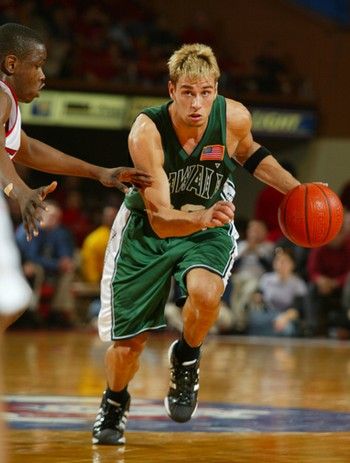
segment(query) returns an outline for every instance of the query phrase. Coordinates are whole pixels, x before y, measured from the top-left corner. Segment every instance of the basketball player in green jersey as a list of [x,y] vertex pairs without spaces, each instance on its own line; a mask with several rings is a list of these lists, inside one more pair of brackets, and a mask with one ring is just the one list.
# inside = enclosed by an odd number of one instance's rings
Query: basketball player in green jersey
[[234,261],[237,235],[234,225],[234,187],[232,180],[235,167],[240,164],[261,181],[285,193],[300,183],[281,166],[268,150],[254,141],[251,132],[251,116],[242,104],[218,95],[218,81],[220,73],[214,54],[207,45],[194,44],[183,46],[172,55],[168,63],[170,77],[169,84],[170,102],[160,107],[145,109],[135,120],[129,136],[129,150],[135,166],[150,173],[154,181],[150,187],[133,191],[128,194],[112,228],[101,285],[101,311],[99,317],[99,332],[102,340],[114,342],[106,351],[106,367],[107,385],[93,429],[93,443],[109,445],[123,444],[125,440],[124,431],[131,398],[126,388],[139,367],[139,357],[145,345],[149,331],[165,327],[164,306],[167,299],[171,276],[174,276],[182,292],[183,308],[183,336],[169,347],[169,357],[171,372],[170,388],[164,404],[168,415],[177,422],[187,422],[196,410],[199,385],[200,348],[210,328],[216,321],[220,301]]

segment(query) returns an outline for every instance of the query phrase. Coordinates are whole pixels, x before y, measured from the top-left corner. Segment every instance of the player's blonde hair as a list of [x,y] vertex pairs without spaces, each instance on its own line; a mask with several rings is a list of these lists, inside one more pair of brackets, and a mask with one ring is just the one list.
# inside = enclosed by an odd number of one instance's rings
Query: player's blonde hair
[[194,79],[201,77],[213,77],[217,83],[220,76],[220,72],[216,58],[211,47],[203,44],[196,43],[194,44],[185,44],[179,49],[175,51],[168,61],[169,77],[172,82],[175,83],[179,80],[180,76],[185,76]]

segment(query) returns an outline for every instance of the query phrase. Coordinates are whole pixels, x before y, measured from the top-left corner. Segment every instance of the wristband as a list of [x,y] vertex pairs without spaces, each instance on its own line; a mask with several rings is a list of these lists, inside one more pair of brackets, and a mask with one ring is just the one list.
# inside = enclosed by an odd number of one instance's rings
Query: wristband
[[263,159],[269,155],[271,155],[271,152],[267,149],[262,146],[256,150],[247,160],[243,165],[243,166],[249,173],[254,174],[254,172],[257,167]]

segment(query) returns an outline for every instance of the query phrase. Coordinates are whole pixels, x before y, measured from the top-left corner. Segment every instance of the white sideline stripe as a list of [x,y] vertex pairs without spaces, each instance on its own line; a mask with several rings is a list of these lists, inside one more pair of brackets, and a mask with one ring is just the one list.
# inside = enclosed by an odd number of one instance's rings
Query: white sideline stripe
[[[41,417],[35,416],[34,420],[36,424],[37,423],[50,423],[54,425],[58,423],[65,423],[79,425],[85,425],[86,419],[76,417],[72,418],[66,417],[68,418],[50,417]],[[12,414],[13,413],[5,413],[4,416],[6,421],[14,423],[33,421],[33,417],[26,416],[24,417]]]
[[23,395],[5,395],[4,398],[6,402],[10,401],[12,402],[29,403],[33,402],[50,403],[67,403],[67,402],[76,404],[77,402],[82,403],[91,403],[97,401],[101,401],[101,398],[90,397],[70,396],[45,396],[37,395],[33,396]]
[[[93,397],[71,396],[57,396],[35,395],[31,396],[25,395],[4,395],[2,397],[4,402],[9,402],[30,403],[34,402],[45,403],[82,404],[93,404],[98,401],[98,406],[101,401],[101,397]],[[150,405],[150,401],[145,399],[132,399],[133,405]]]

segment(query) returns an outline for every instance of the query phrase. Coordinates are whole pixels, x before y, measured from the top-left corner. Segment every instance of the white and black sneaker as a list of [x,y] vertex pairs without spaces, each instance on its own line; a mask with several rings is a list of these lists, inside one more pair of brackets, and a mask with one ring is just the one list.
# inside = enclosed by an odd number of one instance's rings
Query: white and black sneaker
[[92,444],[109,445],[122,445],[126,442],[124,434],[125,429],[129,412],[130,402],[130,394],[125,406],[106,398],[106,392],[104,392],[99,411],[93,426],[92,437]]
[[174,348],[178,341],[175,341],[170,347],[168,353],[171,371],[170,386],[167,397],[165,398],[164,402],[167,413],[171,419],[177,422],[188,422],[194,414],[197,408],[197,398],[199,387],[199,359],[196,359],[180,363],[174,354]]

